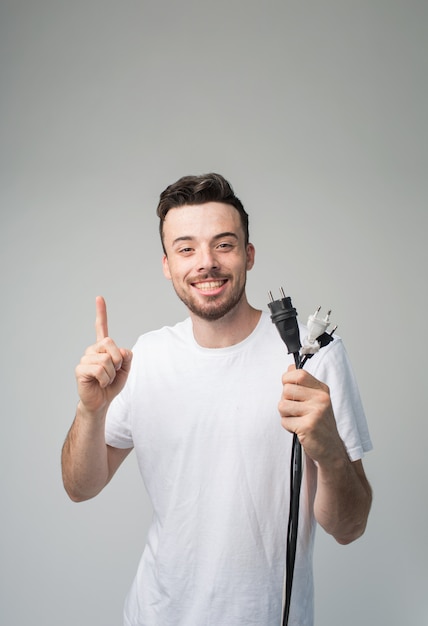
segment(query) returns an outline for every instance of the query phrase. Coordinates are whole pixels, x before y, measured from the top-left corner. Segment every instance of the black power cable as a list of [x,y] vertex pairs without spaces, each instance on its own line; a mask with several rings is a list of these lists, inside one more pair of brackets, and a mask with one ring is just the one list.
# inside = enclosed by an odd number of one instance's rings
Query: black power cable
[[[301,345],[299,329],[297,321],[297,311],[292,305],[291,298],[286,296],[282,288],[280,290],[281,298],[275,301],[270,291],[268,305],[271,312],[271,318],[287,348],[289,354],[293,354],[296,368],[301,370],[307,361],[318,349],[327,345],[333,340],[333,330],[331,334],[325,332],[329,322],[329,315],[323,320],[317,319],[318,308],[314,316],[309,317],[312,327],[312,333],[309,339],[309,348],[306,348],[302,359],[300,355],[302,346]],[[293,433],[290,474],[290,502],[286,549],[286,568],[284,608],[282,618],[282,626],[288,626],[297,543],[301,485],[302,479],[302,448],[297,435]]]

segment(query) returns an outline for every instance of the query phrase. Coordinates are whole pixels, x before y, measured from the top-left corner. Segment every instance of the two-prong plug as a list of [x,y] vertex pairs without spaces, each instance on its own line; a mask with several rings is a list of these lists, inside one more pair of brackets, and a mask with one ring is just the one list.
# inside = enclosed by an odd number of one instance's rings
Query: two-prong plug
[[308,321],[308,334],[305,338],[302,353],[311,356],[321,348],[326,346],[333,341],[333,334],[337,328],[337,326],[334,327],[332,331],[328,334],[327,329],[330,324],[330,316],[331,310],[328,311],[327,315],[323,318],[319,317],[319,314],[321,307],[318,307],[314,314],[309,316]]
[[298,354],[301,347],[299,329],[297,321],[297,311],[292,305],[291,298],[285,296],[284,290],[280,287],[280,292],[281,298],[275,301],[270,291],[269,296],[270,302],[267,304],[271,312],[271,317],[272,321],[276,326],[281,337],[287,347],[288,353]]
[[308,321],[308,334],[307,339],[310,344],[314,343],[327,329],[330,324],[330,318],[331,310],[329,310],[327,314],[322,320],[318,315],[322,307],[318,307],[314,314],[309,316]]

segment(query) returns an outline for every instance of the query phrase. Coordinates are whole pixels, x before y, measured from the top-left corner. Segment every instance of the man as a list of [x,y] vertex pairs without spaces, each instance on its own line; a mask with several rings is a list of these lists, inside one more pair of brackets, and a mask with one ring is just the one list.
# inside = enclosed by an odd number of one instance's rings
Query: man
[[347,544],[364,533],[371,502],[371,491],[360,459],[371,446],[362,406],[342,343],[339,337],[313,357],[305,370],[296,370],[268,314],[251,307],[245,294],[246,274],[254,265],[255,250],[248,237],[248,215],[227,181],[217,174],[184,177],[161,193],[158,212],[163,250],[163,271],[190,312],[188,320],[141,336],[132,352],[118,347],[108,335],[106,306],[103,298],[96,298],[96,344],[87,350],[76,370],[80,399],[76,416],[65,443],[62,458],[65,489],[75,502],[94,497],[108,482],[133,448],[155,512],[138,571],[126,602],[124,620],[125,626],[275,626],[280,625],[288,511],[291,435],[296,432],[305,452],[297,551],[289,625],[313,625],[312,551],[316,521],[340,543]]

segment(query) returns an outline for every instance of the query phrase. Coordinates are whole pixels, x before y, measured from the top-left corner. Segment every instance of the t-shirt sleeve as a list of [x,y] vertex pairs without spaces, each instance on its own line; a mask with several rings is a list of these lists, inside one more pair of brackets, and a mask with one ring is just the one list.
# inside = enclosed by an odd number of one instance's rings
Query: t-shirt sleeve
[[349,456],[352,461],[360,459],[373,447],[371,441],[364,409],[355,377],[345,348],[341,339],[338,337],[314,356],[307,369],[317,378],[329,386],[332,404],[338,428],[339,433],[346,447]]
[[130,423],[130,407],[128,389],[127,384],[120,394],[112,402],[107,412],[105,430],[105,439],[107,444],[114,447],[124,449],[132,448],[133,444],[132,433]]

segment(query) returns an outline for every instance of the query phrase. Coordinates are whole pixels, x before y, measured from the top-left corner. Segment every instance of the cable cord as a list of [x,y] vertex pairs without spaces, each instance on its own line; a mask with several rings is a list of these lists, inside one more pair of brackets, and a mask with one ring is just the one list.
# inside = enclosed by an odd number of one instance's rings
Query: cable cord
[[[287,348],[289,354],[293,353],[296,369],[302,369],[308,360],[321,348],[333,341],[333,333],[337,327],[329,334],[326,330],[330,323],[329,318],[330,310],[324,320],[318,316],[321,306],[308,318],[308,332],[303,349],[300,340],[299,328],[297,322],[297,311],[292,305],[290,297],[285,296],[284,290],[280,288],[280,299],[275,300],[269,290],[269,301],[268,306],[271,312],[271,318]],[[302,481],[302,461],[303,451],[298,437],[294,432],[292,446],[290,473],[290,502],[286,546],[286,555],[284,601],[282,620],[282,626],[288,626],[296,555],[298,530],[301,485]]]
[[[290,501],[288,525],[287,535],[286,558],[285,597],[282,625],[287,626],[288,624],[292,589],[294,574],[294,570],[297,546],[298,527],[300,503],[300,494],[302,478],[302,448],[298,437],[294,432],[293,437],[290,468]],[[302,366],[300,360],[299,353],[294,353],[296,368],[301,370]]]

